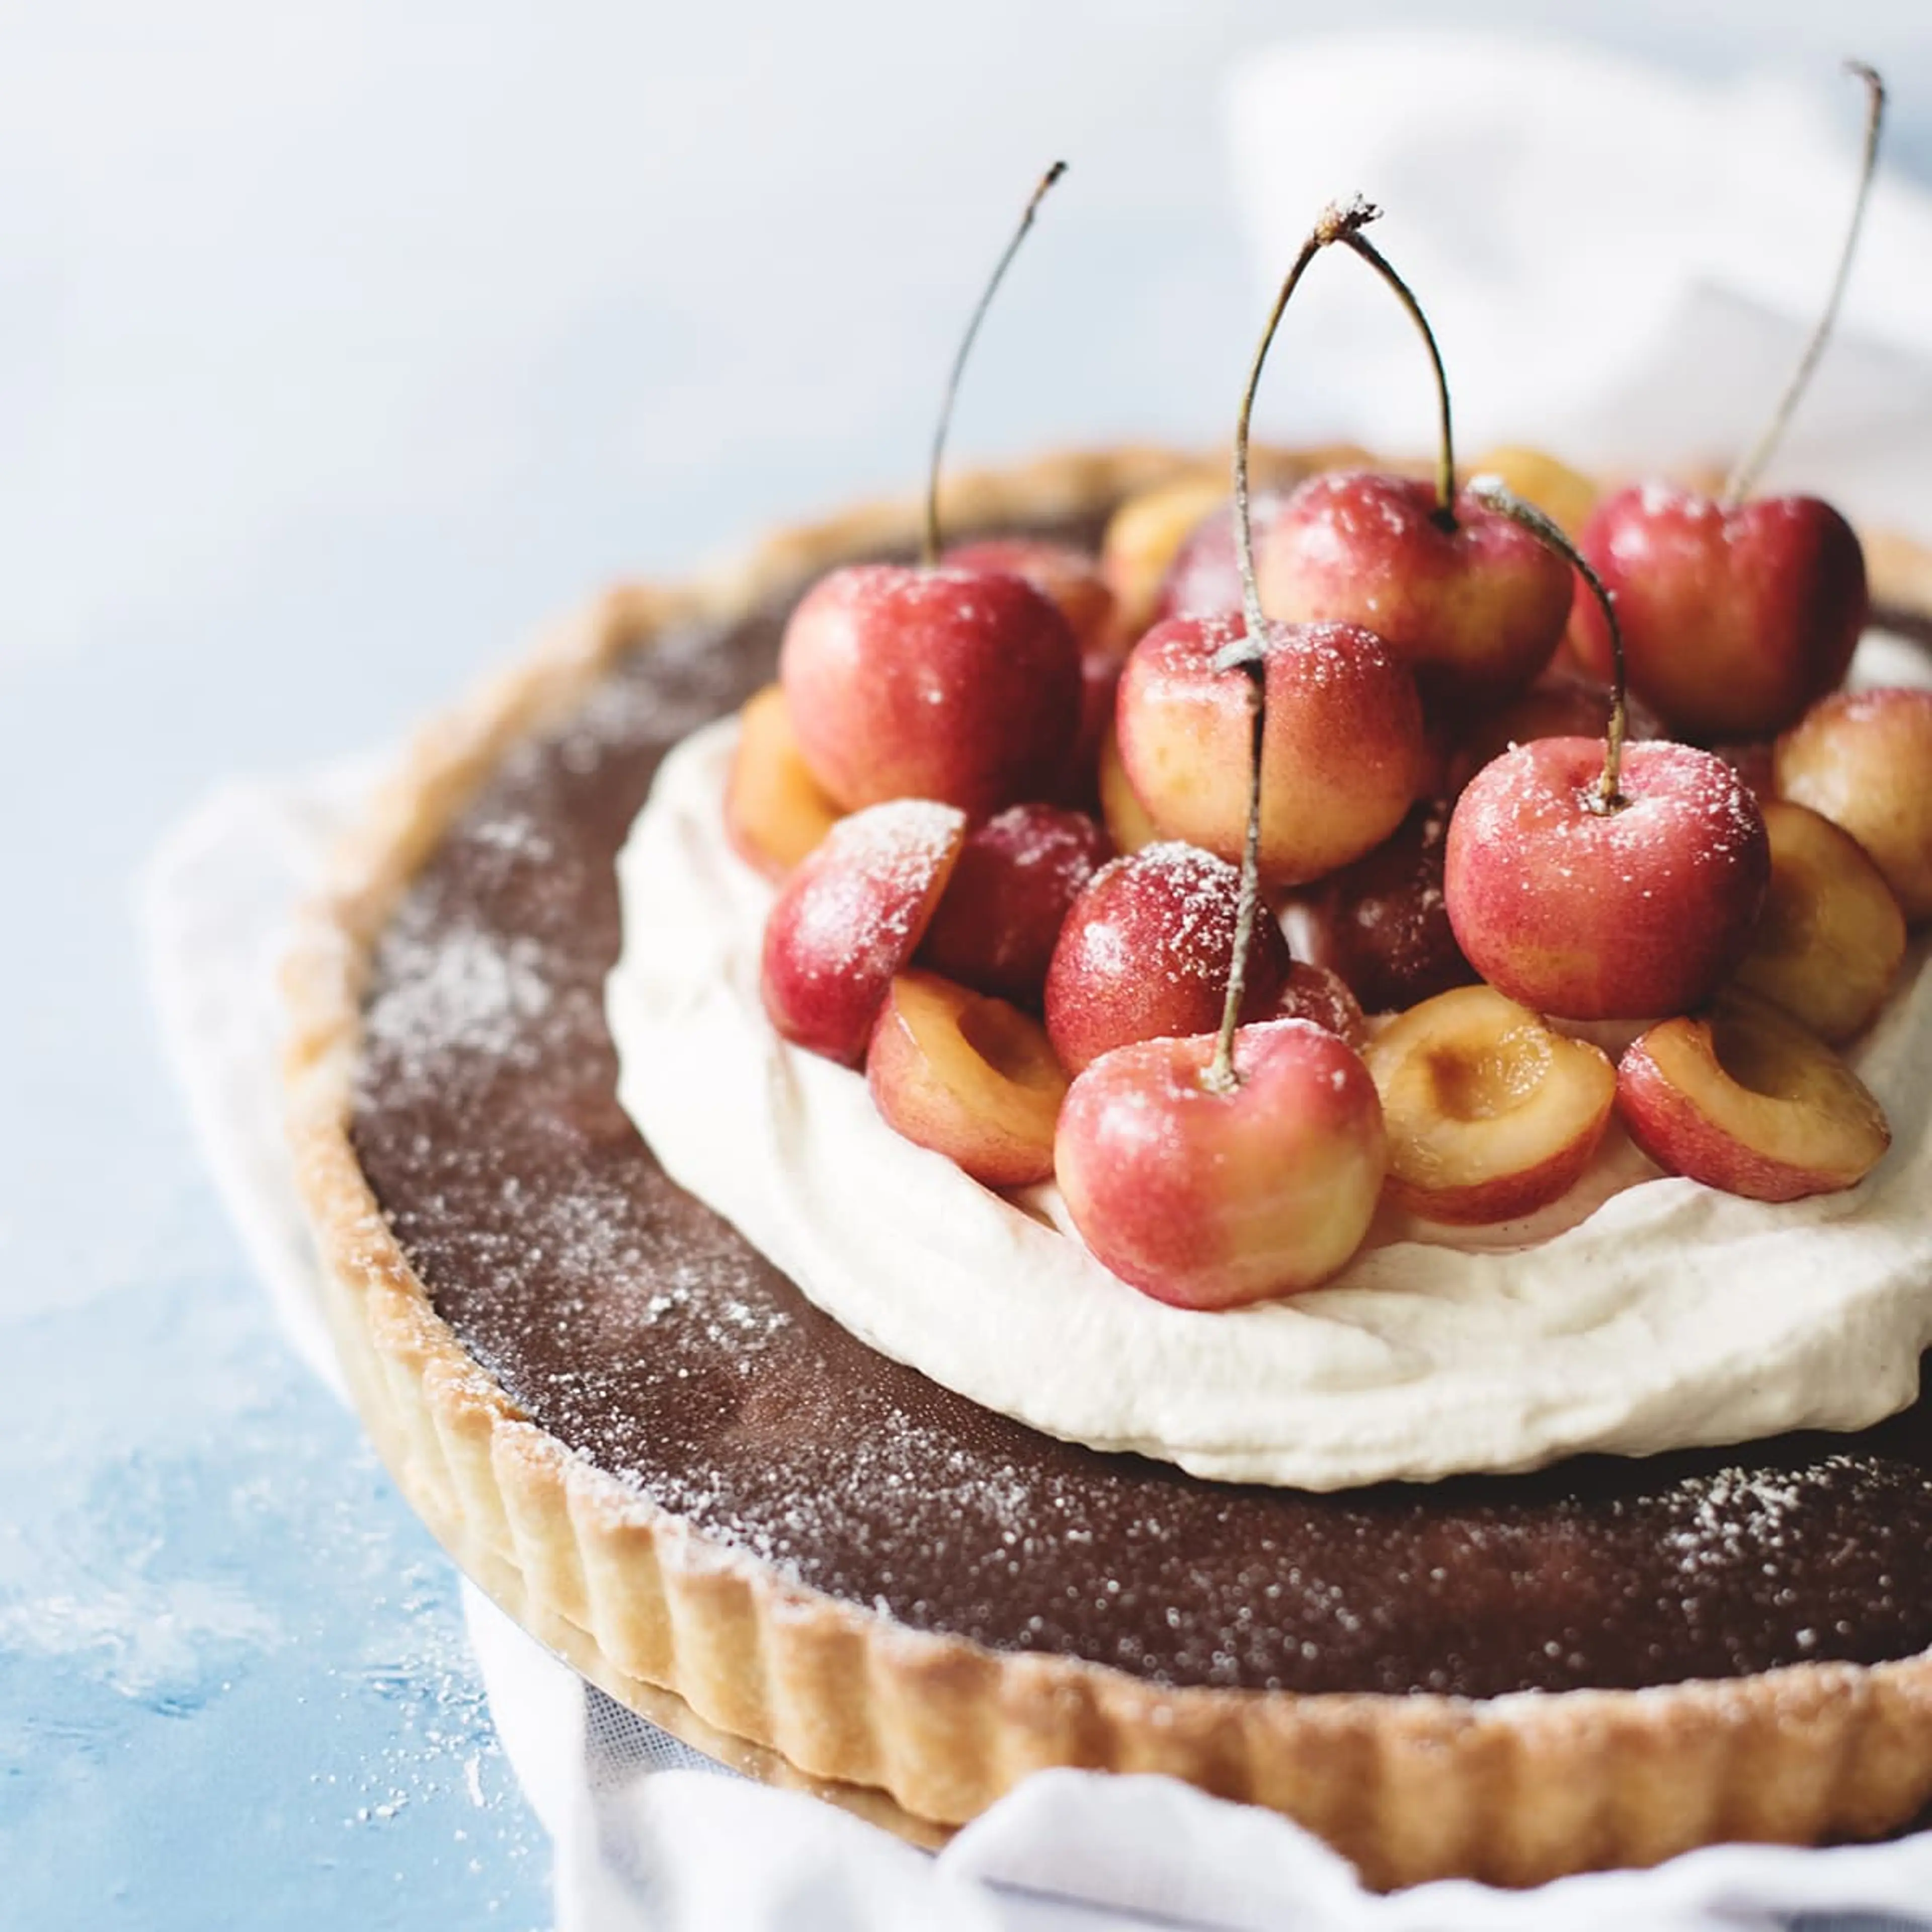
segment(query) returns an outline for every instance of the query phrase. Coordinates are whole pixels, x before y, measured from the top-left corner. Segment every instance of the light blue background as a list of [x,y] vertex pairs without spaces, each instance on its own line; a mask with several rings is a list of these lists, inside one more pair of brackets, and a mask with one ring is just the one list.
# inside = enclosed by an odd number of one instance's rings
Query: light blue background
[[[1334,22],[1306,1],[921,6],[878,0],[689,8],[348,3],[320,9],[86,0],[0,10],[0,1926],[532,1926],[548,1922],[548,1848],[498,1754],[457,1622],[453,1580],[340,1414],[286,1353],[208,1192],[158,1060],[130,934],[130,878],[163,825],[220,772],[281,770],[389,739],[614,572],[674,568],[777,517],[914,481],[952,332],[1025,184],[1057,152],[1077,166],[986,338],[956,439],[968,454],[1129,434],[1217,436],[1256,318],[1222,174],[1217,80],[1241,48]],[[1844,5],[1622,4],[1474,5],[1459,20],[1576,33],[1716,75],[1763,63],[1832,86],[1841,53],[1879,60],[1895,86],[1894,159],[1932,177],[1932,8]]]

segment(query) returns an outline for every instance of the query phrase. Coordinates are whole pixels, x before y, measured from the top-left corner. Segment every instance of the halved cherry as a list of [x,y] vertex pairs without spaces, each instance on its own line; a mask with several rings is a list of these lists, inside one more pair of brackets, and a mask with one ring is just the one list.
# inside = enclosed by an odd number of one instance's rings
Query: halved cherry
[[722,814],[728,839],[738,855],[769,879],[781,880],[818,844],[842,814],[836,804],[812,776],[798,747],[781,687],[772,683],[754,694],[741,709],[738,740],[727,778]]
[[1616,1074],[1607,1056],[1595,1046],[1557,1033],[1536,1014],[1484,985],[1447,991],[1402,1014],[1371,1041],[1364,1054],[1381,1096],[1390,1149],[1390,1196],[1399,1206],[1430,1220],[1462,1226],[1521,1219],[1558,1198],[1582,1174],[1598,1146],[1616,1100]]
[[1672,1019],[1642,1034],[1624,1053],[1618,1072],[1618,1108],[1633,1139],[1659,1165],[1714,1187],[1756,1199],[1782,1202],[1852,1186],[1874,1167],[1890,1145],[1890,1130],[1880,1103],[1832,1049],[1769,1003],[1735,989],[1722,994],[1704,1015]]
[[895,977],[872,1034],[866,1064],[868,1085],[881,1115],[904,1138],[946,1155],[974,1179],[994,1187],[1019,1186],[1044,1180],[1053,1172],[1054,1132],[1068,1081],[1040,1024],[1004,1000],[980,994],[933,974],[915,970]]
[[787,880],[766,920],[761,960],[761,992],[767,1015],[786,1040],[855,1066],[862,1059],[893,977],[909,961],[928,926],[957,859],[967,825],[963,812],[929,801],[907,799],[885,802],[842,819]]
[[[1096,872],[1068,911],[1047,974],[1044,1001],[1046,1028],[1063,1065],[1076,1075],[1103,1052],[1132,1041],[1208,1033],[1222,1019],[1238,926],[1240,874],[1235,867],[1196,847],[1166,840],[1114,860]],[[1255,922],[1248,950],[1241,1017],[1257,1021],[1269,1018],[1292,958],[1286,938],[1271,917]]]
[[1860,1032],[1874,1016],[1900,966],[1907,938],[1904,916],[1884,877],[1855,838],[1816,812],[1790,802],[1767,800],[1761,805],[1771,850],[1771,883],[1748,951],[1736,972],[1736,982],[1771,1000],[1828,1042],[1842,1042]]

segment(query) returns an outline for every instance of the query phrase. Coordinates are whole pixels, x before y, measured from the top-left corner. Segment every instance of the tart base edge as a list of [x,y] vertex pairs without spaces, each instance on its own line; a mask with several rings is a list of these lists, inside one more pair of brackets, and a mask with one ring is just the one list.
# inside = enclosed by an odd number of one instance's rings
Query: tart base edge
[[[668,1691],[706,1725],[778,1759],[743,1767],[778,1782],[784,1767],[922,1843],[976,1815],[1034,1769],[1058,1766],[1161,1773],[1295,1817],[1386,1888],[1455,1875],[1524,1886],[1577,1870],[1651,1864],[1700,1844],[1738,1838],[1798,1844],[1878,1835],[1912,1820],[1932,1797],[1932,1654],[1882,1665],[1802,1664],[1752,1677],[1636,1691],[1569,1691],[1486,1700],[1163,1688],[1112,1668],[923,1633],[790,1582],[770,1566],[702,1537],[527,1420],[436,1312],[368,1184],[351,1138],[353,1083],[370,948],[411,876],[497,760],[515,742],[561,720],[612,662],[680,618],[741,608],[834,561],[915,535],[910,507],[878,503],[769,538],[743,565],[683,587],[624,586],[604,595],[418,740],[302,922],[286,969],[290,1132],[298,1182],[319,1243],[329,1321],[361,1415],[400,1488],[440,1541],[513,1616],[621,1701],[643,1709]],[[1202,462],[1158,449],[1077,453],[961,477],[948,509],[963,521],[1014,522],[1094,506]]]

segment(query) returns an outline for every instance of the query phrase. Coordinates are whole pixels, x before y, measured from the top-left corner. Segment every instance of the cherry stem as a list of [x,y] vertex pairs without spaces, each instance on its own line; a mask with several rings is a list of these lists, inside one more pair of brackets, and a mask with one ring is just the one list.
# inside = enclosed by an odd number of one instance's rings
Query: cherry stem
[[1722,500],[1726,508],[1734,508],[1748,497],[1808,386],[1835,322],[1847,284],[1875,175],[1886,100],[1885,84],[1875,68],[1860,62],[1847,62],[1844,70],[1863,83],[1868,92],[1867,114],[1859,183],[1833,280],[1822,311],[1794,371],[1756,443],[1735,468],[1726,484]]
[[944,447],[961,378],[980,326],[1046,194],[1067,170],[1065,161],[1056,161],[1049,167],[1034,189],[1018,224],[998,261],[971,314],[950,371],[931,448],[922,560],[928,568],[938,563],[942,550],[938,490]]
[[1543,512],[1510,491],[1498,476],[1484,476],[1471,480],[1468,494],[1485,508],[1509,518],[1568,561],[1585,580],[1602,611],[1611,640],[1613,668],[1611,709],[1606,736],[1606,753],[1601,776],[1589,808],[1599,815],[1609,815],[1627,803],[1620,790],[1621,763],[1628,727],[1624,640],[1611,592],[1563,530]]
[[1450,398],[1445,368],[1434,333],[1418,301],[1406,283],[1375,246],[1357,231],[1336,237],[1375,269],[1398,296],[1422,336],[1432,365],[1438,400],[1439,436],[1436,486],[1438,500],[1436,520],[1446,530],[1456,528],[1454,511],[1456,478]]
[[1215,669],[1244,668],[1250,680],[1252,725],[1249,798],[1232,955],[1220,1026],[1205,1084],[1215,1091],[1230,1091],[1239,1083],[1232,1063],[1234,1040],[1245,991],[1246,969],[1259,907],[1258,859],[1266,711],[1265,623],[1258,586],[1251,516],[1250,448],[1252,414],[1262,374],[1286,307],[1311,262],[1324,247],[1351,239],[1381,212],[1358,196],[1347,205],[1330,205],[1311,232],[1281,286],[1247,372],[1238,415],[1233,453],[1233,510],[1243,602],[1243,634],[1216,655]]

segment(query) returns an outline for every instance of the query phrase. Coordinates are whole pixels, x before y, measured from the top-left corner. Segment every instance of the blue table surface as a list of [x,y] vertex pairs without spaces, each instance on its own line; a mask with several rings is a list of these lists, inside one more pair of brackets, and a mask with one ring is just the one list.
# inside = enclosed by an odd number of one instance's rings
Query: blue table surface
[[[1017,191],[1055,151],[1082,167],[987,337],[960,423],[968,454],[1136,433],[1200,440],[1220,434],[1256,316],[1217,146],[1217,86],[1238,52],[1327,20],[1312,4],[980,4],[946,18],[871,0],[696,10],[424,4],[296,10],[103,1],[0,21],[0,842],[8,892],[0,971],[0,1926],[536,1926],[549,1922],[548,1846],[500,1754],[460,1630],[454,1577],[344,1414],[287,1352],[203,1179],[154,1041],[130,916],[132,879],[161,828],[220,773],[284,770],[391,740],[590,587],[620,572],[674,567],[777,517],[914,480],[938,368]],[[1888,65],[1900,98],[1894,154],[1932,176],[1932,28],[1922,6],[1707,5],[1693,23],[1660,0],[1562,6],[1473,8],[1490,25],[1565,29],[1714,74],[1760,59],[1810,73],[1853,45]]]

